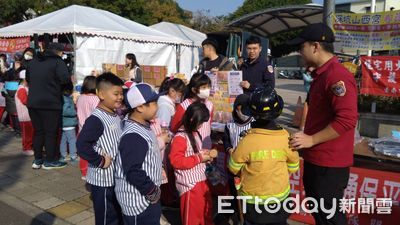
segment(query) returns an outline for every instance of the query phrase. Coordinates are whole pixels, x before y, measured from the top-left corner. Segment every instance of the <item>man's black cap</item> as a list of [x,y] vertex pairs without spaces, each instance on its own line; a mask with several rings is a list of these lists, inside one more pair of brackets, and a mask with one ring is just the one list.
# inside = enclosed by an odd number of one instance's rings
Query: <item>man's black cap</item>
[[326,25],[326,24],[321,23],[317,23],[315,24],[311,24],[304,28],[304,30],[300,33],[298,37],[294,38],[293,40],[287,41],[287,45],[293,45],[291,46],[299,45],[307,41],[322,42],[333,43],[335,40],[334,34],[331,28]]
[[218,43],[215,39],[211,38],[209,38],[205,39],[202,43],[202,46],[206,45],[209,44],[207,45],[212,45],[217,51],[218,47]]
[[53,50],[60,51],[64,51],[64,46],[60,43],[52,42],[48,44],[47,50]]

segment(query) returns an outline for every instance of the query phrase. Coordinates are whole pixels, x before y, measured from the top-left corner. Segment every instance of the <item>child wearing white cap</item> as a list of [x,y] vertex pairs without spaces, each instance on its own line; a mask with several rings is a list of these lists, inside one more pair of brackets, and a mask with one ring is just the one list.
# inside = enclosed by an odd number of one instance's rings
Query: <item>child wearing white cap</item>
[[116,160],[115,187],[116,196],[122,210],[124,224],[160,224],[161,210],[161,206],[159,201],[161,193],[160,187],[162,178],[161,174],[162,166],[160,151],[157,139],[155,134],[150,127],[150,121],[155,118],[157,110],[157,102],[159,95],[149,84],[141,83],[130,88],[126,94],[125,101],[129,109],[128,115],[123,124],[123,130],[119,145],[119,153]]

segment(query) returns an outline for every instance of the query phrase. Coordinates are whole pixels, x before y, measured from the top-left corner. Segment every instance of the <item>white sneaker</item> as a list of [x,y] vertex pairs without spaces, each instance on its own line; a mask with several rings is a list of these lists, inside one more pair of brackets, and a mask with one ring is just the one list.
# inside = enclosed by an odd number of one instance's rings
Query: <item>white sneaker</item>
[[171,225],[166,218],[162,215],[161,216],[160,221],[160,225]]
[[26,150],[22,152],[24,155],[29,156],[33,156],[34,155],[34,151],[32,150]]
[[44,160],[34,160],[32,164],[32,169],[40,169],[42,167],[43,161]]

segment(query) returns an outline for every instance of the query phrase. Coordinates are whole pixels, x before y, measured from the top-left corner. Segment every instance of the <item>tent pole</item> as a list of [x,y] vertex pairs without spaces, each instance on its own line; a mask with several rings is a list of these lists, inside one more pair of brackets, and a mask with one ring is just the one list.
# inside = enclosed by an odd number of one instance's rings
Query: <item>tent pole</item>
[[76,60],[77,62],[76,54],[77,42],[76,38],[76,34],[74,31],[73,36],[73,49],[74,63],[74,67],[73,69],[76,82],[77,81],[76,66]]
[[181,51],[180,45],[176,44],[176,73],[180,73],[180,58],[181,54],[180,49]]

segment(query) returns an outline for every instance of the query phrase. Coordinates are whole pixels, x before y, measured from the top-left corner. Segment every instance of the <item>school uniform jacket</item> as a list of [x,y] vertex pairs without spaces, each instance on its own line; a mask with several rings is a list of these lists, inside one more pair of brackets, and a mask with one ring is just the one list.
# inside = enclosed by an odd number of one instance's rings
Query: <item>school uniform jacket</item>
[[127,119],[123,121],[123,130],[119,145],[119,153],[116,160],[115,187],[115,191],[117,199],[121,207],[123,214],[129,216],[135,216],[141,214],[149,206],[150,202],[144,197],[157,187],[161,186],[161,177],[162,165],[160,151],[158,146],[158,142],[154,133],[149,126],[146,126],[132,120]]
[[[176,179],[176,186],[178,191],[181,196],[186,192],[191,190],[199,182],[207,180],[205,173],[206,168],[206,164],[201,162],[201,158],[198,153],[195,153],[190,143],[190,141],[186,133],[178,132],[175,136],[172,142],[170,156],[169,154],[171,165],[173,166]],[[201,151],[202,144],[199,136],[195,134],[196,145],[197,143],[197,148]]]
[[[89,184],[102,187],[110,187],[114,186],[115,160],[118,150],[118,142],[122,132],[121,129],[121,121],[118,115],[114,113],[110,113],[99,108],[96,108],[91,115],[86,121],[78,137],[77,144],[77,151],[78,155],[89,162],[86,180]],[[113,159],[110,166],[105,169],[101,168],[104,163],[104,159],[102,156],[106,154],[110,155]]]

